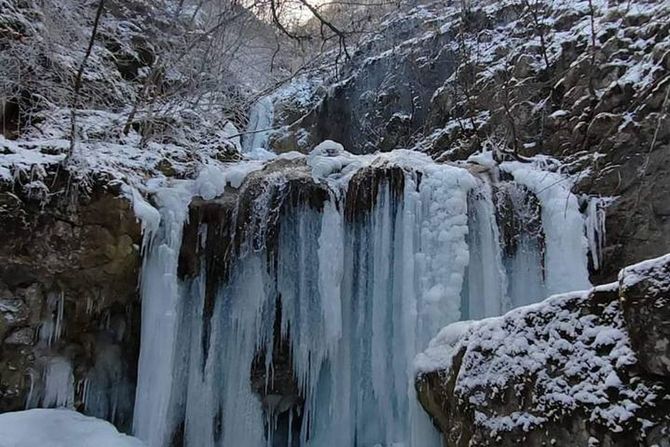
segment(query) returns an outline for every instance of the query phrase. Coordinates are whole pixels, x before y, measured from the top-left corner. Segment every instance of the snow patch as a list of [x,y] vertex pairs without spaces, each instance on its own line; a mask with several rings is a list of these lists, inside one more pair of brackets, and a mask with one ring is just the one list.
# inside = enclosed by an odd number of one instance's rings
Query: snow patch
[[30,410],[0,414],[0,446],[5,447],[120,447],[144,447],[145,445],[135,438],[119,433],[113,425],[108,422],[87,416],[71,410],[57,409],[34,409]]

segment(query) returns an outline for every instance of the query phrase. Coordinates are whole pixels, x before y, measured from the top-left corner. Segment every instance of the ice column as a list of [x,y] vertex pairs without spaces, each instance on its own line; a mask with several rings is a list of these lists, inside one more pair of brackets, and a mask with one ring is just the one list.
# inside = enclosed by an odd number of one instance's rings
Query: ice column
[[271,97],[261,97],[257,102],[252,105],[249,115],[249,123],[247,129],[248,133],[244,136],[243,147],[245,153],[257,148],[265,148],[270,134],[270,130],[273,124],[274,114],[274,106]]
[[143,266],[141,285],[142,308],[141,329],[141,345],[138,369],[138,379],[134,415],[134,434],[152,447],[169,445],[170,437],[174,428],[171,411],[173,407],[173,377],[175,365],[175,347],[179,316],[180,289],[177,274],[178,261],[183,225],[187,217],[188,207],[191,195],[188,191],[178,188],[164,188],[155,195],[161,214],[161,225],[156,233],[145,235],[146,244],[144,248],[147,252]]

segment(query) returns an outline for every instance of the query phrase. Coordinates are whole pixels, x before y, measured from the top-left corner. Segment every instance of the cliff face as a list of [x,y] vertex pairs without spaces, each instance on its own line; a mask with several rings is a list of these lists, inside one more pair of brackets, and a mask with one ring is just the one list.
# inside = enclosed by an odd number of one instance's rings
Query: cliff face
[[555,296],[539,304],[515,310],[502,317],[471,323],[461,323],[445,328],[431,343],[427,351],[417,357],[418,372],[416,383],[419,399],[441,430],[448,445],[511,445],[541,446],[552,440],[559,445],[653,446],[667,445],[670,426],[667,397],[670,386],[667,348],[670,335],[667,320],[670,257],[666,256],[622,270],[618,282],[587,291]]
[[49,178],[56,189],[74,188],[49,203],[44,197],[31,196],[5,186],[0,191],[0,226],[3,234],[0,247],[0,411],[12,411],[34,406],[71,406],[92,415],[107,419],[126,429],[131,421],[139,337],[139,309],[137,285],[140,262],[140,230],[131,206],[112,186],[90,185],[88,191],[75,192],[76,183],[68,183],[68,175],[62,172]]

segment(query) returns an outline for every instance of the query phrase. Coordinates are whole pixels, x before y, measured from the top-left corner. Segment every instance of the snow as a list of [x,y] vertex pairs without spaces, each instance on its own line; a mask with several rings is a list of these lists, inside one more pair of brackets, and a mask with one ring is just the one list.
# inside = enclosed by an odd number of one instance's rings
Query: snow
[[313,150],[311,151],[311,155],[315,156],[319,155],[332,157],[344,154],[344,149],[343,145],[337,142],[330,140],[324,140],[324,141],[315,146]]
[[275,153],[259,147],[260,148],[255,148],[248,151],[244,154],[245,158],[249,160],[268,161],[273,159],[277,157]]
[[569,115],[569,111],[565,110],[557,110],[549,115],[549,118],[560,118]]
[[228,121],[224,125],[222,130],[224,138],[228,141],[232,142],[238,153],[242,151],[240,132],[232,122]]
[[136,188],[123,184],[122,189],[133,205],[133,211],[138,220],[141,222],[142,233],[148,232],[153,233],[159,228],[161,217],[157,210],[147,202],[143,196],[138,192]]
[[493,157],[493,151],[481,151],[483,152],[478,152],[468,157],[467,162],[481,165],[489,168],[493,168],[497,166],[497,164]]
[[316,92],[317,88],[323,84],[323,79],[313,72],[302,74],[293,79],[289,84],[278,90],[273,95],[273,100],[279,103],[289,101],[303,108],[307,108],[315,103],[315,98],[319,98]]
[[297,151],[291,151],[280,154],[277,158],[284,160],[295,160],[305,158],[305,155]]
[[420,373],[426,373],[439,370],[449,370],[451,367],[451,362],[453,358],[454,348],[467,331],[476,323],[471,320],[466,320],[453,323],[445,327],[430,341],[426,350],[418,354],[414,361],[415,370]]
[[4,136],[0,135],[0,181],[13,181],[18,172],[30,172],[34,167],[38,167],[57,164],[61,162],[64,158],[64,154],[55,155],[47,154],[38,151],[25,148],[21,145],[13,141],[7,140]]
[[131,447],[144,447],[143,443],[132,437],[119,433],[113,425],[105,421],[83,415],[72,410],[56,409],[33,409],[30,410],[0,414],[0,447]]
[[325,140],[316,146],[310,153],[307,160],[307,164],[312,168],[312,175],[316,182],[327,177],[334,173],[341,172],[347,166],[357,160],[350,153],[346,152],[341,144],[330,140]]

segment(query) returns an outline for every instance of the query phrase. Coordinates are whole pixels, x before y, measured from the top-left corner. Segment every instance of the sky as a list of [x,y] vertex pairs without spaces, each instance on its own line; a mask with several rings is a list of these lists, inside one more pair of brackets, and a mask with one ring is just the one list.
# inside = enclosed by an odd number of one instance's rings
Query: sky
[[[301,23],[304,23],[312,17],[311,12],[303,5],[298,1],[294,1],[295,4],[291,4],[291,9],[287,10],[287,14],[289,14]],[[326,0],[307,0],[310,5],[317,7],[329,2]]]

